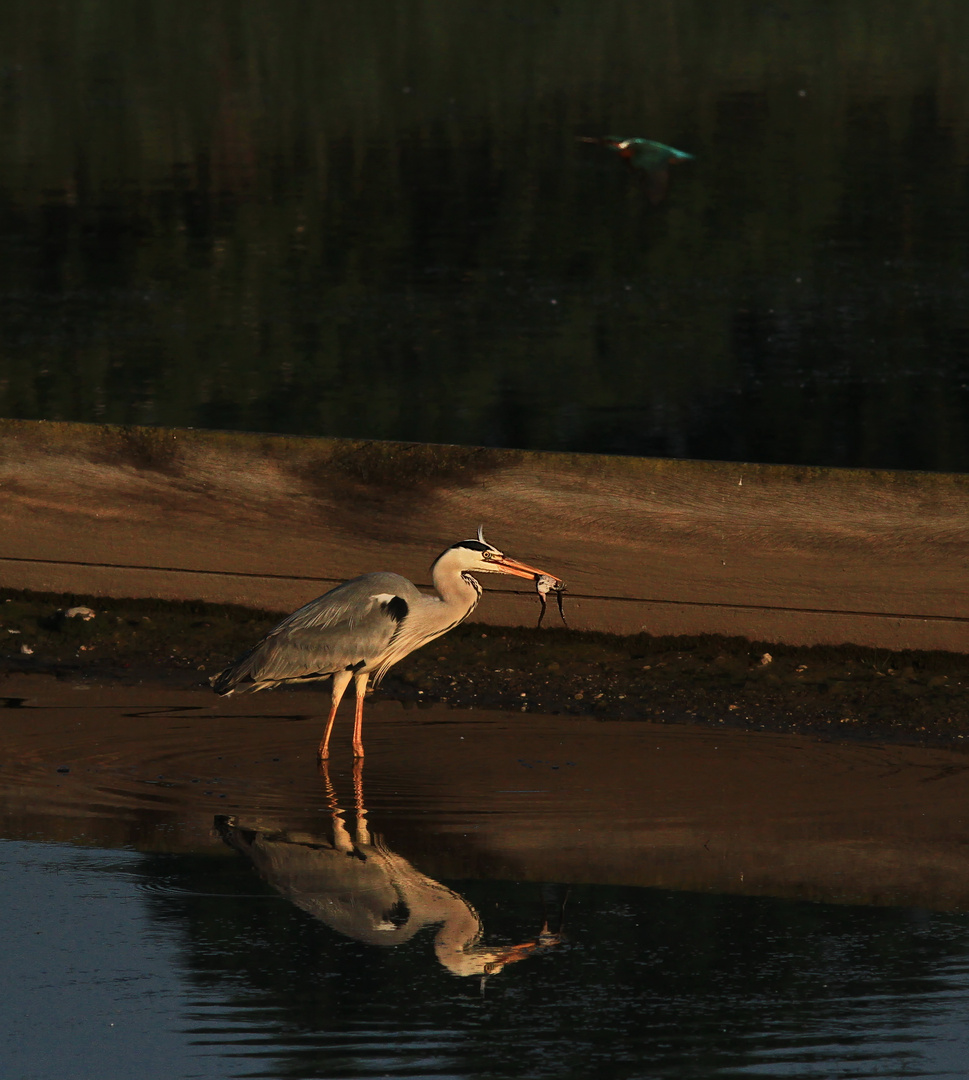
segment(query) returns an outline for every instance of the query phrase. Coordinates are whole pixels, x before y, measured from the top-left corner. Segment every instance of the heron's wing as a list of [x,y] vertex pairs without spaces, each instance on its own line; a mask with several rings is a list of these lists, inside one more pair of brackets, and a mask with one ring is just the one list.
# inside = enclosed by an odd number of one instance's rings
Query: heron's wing
[[420,592],[408,579],[396,574],[380,572],[363,575],[346,582],[311,601],[285,618],[272,629],[267,636],[279,635],[291,630],[324,629],[341,626],[351,629],[371,612],[377,597],[391,598],[398,597],[409,606],[423,598]]
[[365,575],[346,583],[315,599],[280,622],[255,647],[239,658],[211,682],[218,693],[261,689],[287,680],[318,679],[338,671],[367,665],[385,653],[412,605],[423,598],[414,585],[398,575],[378,573]]

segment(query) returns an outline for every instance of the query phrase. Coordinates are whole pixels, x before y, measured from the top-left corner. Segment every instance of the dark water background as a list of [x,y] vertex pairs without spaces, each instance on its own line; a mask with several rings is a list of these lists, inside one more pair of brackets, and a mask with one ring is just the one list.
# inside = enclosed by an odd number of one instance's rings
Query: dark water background
[[[963,0],[724,0],[531,0],[320,0],[8,0],[0,8],[0,411],[2,416],[181,425],[610,452],[957,470],[969,470],[969,49],[969,8]],[[656,206],[610,151],[575,141],[589,133],[650,136],[696,155],[673,171],[668,197]]]
[[442,882],[481,913],[488,941],[508,944],[534,938],[550,892],[565,914],[566,942],[545,954],[529,957],[488,979],[457,978],[434,960],[433,928],[390,950],[344,937],[279,896],[242,859],[101,849],[0,840],[0,894],[6,915],[5,961],[0,970],[0,1047],[7,1075],[47,1080],[109,1080],[187,1077],[348,1078],[392,1077],[589,1078],[867,1077],[963,1077],[969,1046],[969,916],[904,908],[881,909],[613,886],[542,887],[534,883],[486,880]]

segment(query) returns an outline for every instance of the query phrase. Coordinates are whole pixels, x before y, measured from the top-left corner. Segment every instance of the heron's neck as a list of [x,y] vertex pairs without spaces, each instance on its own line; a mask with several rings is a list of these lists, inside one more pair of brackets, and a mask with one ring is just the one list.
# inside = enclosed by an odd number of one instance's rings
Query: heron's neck
[[474,950],[480,940],[483,930],[480,918],[474,908],[458,894],[452,894],[452,903],[440,913],[443,917],[441,926],[434,938],[434,950],[439,961],[451,970],[460,964],[460,958]]
[[476,579],[466,572],[446,567],[435,566],[432,581],[440,598],[449,611],[463,618],[473,610],[481,596],[482,590]]

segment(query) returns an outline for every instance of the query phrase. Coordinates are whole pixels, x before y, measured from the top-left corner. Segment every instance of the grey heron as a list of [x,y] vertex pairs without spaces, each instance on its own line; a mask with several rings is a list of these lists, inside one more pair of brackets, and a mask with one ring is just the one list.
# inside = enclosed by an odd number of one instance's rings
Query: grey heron
[[433,563],[431,572],[435,595],[424,594],[408,579],[390,572],[368,573],[346,582],[304,605],[274,626],[262,640],[209,681],[219,695],[257,691],[285,685],[332,678],[331,706],[319,750],[319,760],[327,760],[329,741],[338,706],[352,678],[355,684],[356,704],[353,738],[354,757],[363,758],[362,729],[363,702],[371,674],[376,686],[393,664],[466,620],[476,607],[483,591],[472,573],[499,573],[535,580],[550,578],[561,586],[559,578],[509,558],[484,540],[480,527],[477,539],[460,541],[447,548]]

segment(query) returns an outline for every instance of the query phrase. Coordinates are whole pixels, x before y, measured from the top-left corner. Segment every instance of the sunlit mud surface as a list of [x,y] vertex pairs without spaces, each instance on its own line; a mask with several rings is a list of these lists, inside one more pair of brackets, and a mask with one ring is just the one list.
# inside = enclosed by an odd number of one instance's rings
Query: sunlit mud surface
[[350,761],[348,719],[336,728],[331,766],[321,773],[314,756],[326,694],[279,694],[222,702],[200,691],[86,687],[35,676],[9,677],[0,722],[0,898],[6,918],[0,989],[5,1075],[38,1077],[687,1076],[959,1076],[969,1051],[969,758],[956,750],[820,742],[810,737],[438,708],[405,711],[396,701],[369,704],[363,766]]

